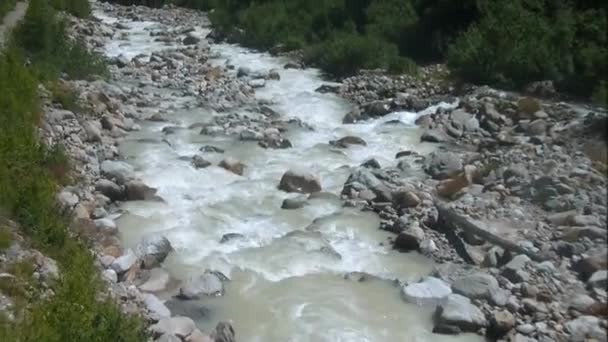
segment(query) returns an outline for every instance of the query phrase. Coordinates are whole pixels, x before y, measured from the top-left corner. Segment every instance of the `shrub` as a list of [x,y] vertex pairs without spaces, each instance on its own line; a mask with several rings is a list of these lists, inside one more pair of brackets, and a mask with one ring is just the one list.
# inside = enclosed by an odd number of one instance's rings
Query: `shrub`
[[51,0],[50,2],[53,7],[58,10],[64,11],[73,15],[80,18],[87,18],[91,12],[91,8],[88,0]]
[[0,3],[0,22],[4,17],[4,16],[14,8],[17,1],[15,0],[2,0]]

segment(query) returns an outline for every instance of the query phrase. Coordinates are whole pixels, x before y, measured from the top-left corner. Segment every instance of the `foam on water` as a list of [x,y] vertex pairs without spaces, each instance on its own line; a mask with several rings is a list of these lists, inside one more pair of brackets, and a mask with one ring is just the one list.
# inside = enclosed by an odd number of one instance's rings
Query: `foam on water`
[[[325,82],[317,69],[282,69],[287,60],[230,45],[212,45],[212,51],[218,55],[214,63],[248,67],[254,71],[279,70],[281,81],[266,81],[266,87],[257,90],[256,97],[273,101],[273,108],[286,117],[295,117],[312,126],[314,131],[292,130],[287,134],[295,147],[284,150],[265,150],[250,142],[236,142],[228,137],[208,137],[189,130],[179,130],[168,137],[173,147],[161,142],[161,129],[168,124],[142,123],[142,131],[130,133],[120,150],[136,168],[137,176],[156,189],[165,202],[128,202],[123,207],[127,213],[118,220],[124,243],[132,247],[145,235],[162,231],[176,249],[164,265],[174,277],[184,280],[195,273],[214,268],[231,276],[224,298],[205,298],[203,305],[213,313],[211,319],[196,322],[207,330],[219,320],[232,319],[241,341],[253,342],[294,341],[477,341],[469,336],[453,337],[431,335],[430,309],[421,309],[403,302],[393,284],[387,281],[352,282],[343,280],[342,274],[359,271],[385,278],[414,281],[430,271],[432,264],[420,255],[395,253],[386,242],[389,233],[378,230],[379,220],[374,214],[343,208],[337,199],[312,199],[307,207],[297,210],[280,210],[283,199],[297,195],[280,192],[276,187],[282,174],[289,169],[308,169],[320,174],[325,191],[339,193],[352,168],[373,157],[385,165],[395,164],[394,155],[401,150],[430,151],[432,146],[419,143],[420,132],[412,125],[420,113],[397,112],[378,119],[351,125],[342,125],[342,119],[353,105],[333,94],[321,94],[313,91]],[[125,39],[110,42],[106,48],[108,56],[149,54],[172,46],[156,42],[149,32],[157,29],[156,22],[125,22],[128,29]],[[226,149],[226,154],[205,154],[214,166],[198,170],[181,157],[192,156],[206,143]],[[200,108],[178,111],[173,115],[186,127],[192,123],[209,121],[212,115],[222,115]],[[355,146],[337,151],[327,143],[346,135],[360,136],[368,142],[367,146]],[[248,166],[242,178],[216,166],[226,156],[234,157]],[[185,99],[170,96],[166,90],[151,90],[164,93],[166,100],[160,107],[179,106]],[[228,233],[241,233],[244,237],[220,244],[222,236]],[[96,11],[95,16],[109,23],[117,20]]]

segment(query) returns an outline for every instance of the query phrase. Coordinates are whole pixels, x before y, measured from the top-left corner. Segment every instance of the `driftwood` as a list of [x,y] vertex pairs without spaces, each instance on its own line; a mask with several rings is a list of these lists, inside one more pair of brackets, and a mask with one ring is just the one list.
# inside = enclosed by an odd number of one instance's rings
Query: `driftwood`
[[439,215],[439,219],[445,224],[450,225],[450,228],[456,228],[460,229],[466,233],[475,235],[489,242],[502,248],[513,252],[517,254],[524,254],[537,261],[542,261],[546,259],[541,254],[532,252],[523,248],[512,241],[501,237],[490,232],[476,225],[464,216],[458,213],[453,209],[439,203],[435,203]]

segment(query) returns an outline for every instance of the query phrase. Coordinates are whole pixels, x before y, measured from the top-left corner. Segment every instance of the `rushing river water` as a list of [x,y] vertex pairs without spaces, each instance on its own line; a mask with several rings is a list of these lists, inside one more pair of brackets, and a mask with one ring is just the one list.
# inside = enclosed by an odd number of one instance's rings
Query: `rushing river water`
[[[197,304],[207,309],[205,317],[196,321],[202,329],[210,329],[220,320],[231,320],[237,333],[237,340],[246,342],[325,341],[478,341],[478,337],[469,335],[449,336],[431,334],[433,308],[420,307],[403,301],[394,282],[387,280],[353,281],[344,279],[344,274],[355,271],[365,272],[382,278],[414,282],[431,271],[433,263],[420,255],[396,253],[386,242],[389,234],[378,229],[379,220],[374,214],[343,207],[338,197],[324,196],[311,200],[309,205],[297,210],[283,210],[280,205],[285,198],[294,196],[278,190],[277,184],[285,170],[302,168],[316,172],[321,178],[324,191],[339,194],[351,168],[373,157],[384,165],[395,163],[394,155],[403,149],[427,153],[432,147],[419,143],[420,132],[413,126],[415,113],[394,113],[380,119],[353,125],[342,125],[342,118],[352,105],[333,94],[321,94],[313,91],[324,82],[318,70],[284,70],[284,60],[231,45],[220,44],[210,47],[218,57],[212,61],[220,66],[228,61],[236,66],[246,66],[254,70],[280,69],[281,81],[268,81],[265,87],[256,91],[256,98],[273,100],[275,110],[287,117],[298,118],[314,127],[314,131],[292,129],[287,136],[295,147],[283,150],[262,149],[254,142],[239,141],[233,137],[200,135],[197,130],[179,130],[169,138],[173,147],[161,142],[161,131],[168,123],[143,122],[141,131],[130,134],[121,146],[121,152],[136,168],[138,177],[151,186],[158,188],[158,193],[166,202],[128,202],[123,207],[125,213],[118,220],[125,246],[134,246],[144,235],[162,232],[170,241],[176,250],[163,265],[175,279],[184,280],[207,269],[220,270],[231,278],[223,297],[201,299]],[[106,48],[107,55],[130,57],[168,47],[152,41],[148,31],[155,22],[126,22],[128,35],[124,41],[112,41]],[[182,103],[192,100],[172,95],[168,89],[147,88],[164,99],[163,108],[173,108],[171,119],[186,127],[194,123],[209,121],[216,113],[203,108],[183,109]],[[244,176],[238,176],[216,166],[198,170],[179,157],[195,155],[200,147],[207,144],[226,149],[224,154],[204,154],[215,165],[228,155],[247,164]],[[346,135],[356,135],[365,139],[369,145],[353,147],[338,153],[330,148],[327,142]],[[220,243],[226,233],[242,233],[246,238]],[[315,233],[304,230],[314,219],[323,217],[315,225]],[[110,22],[117,20],[101,13],[95,14],[103,20]],[[326,252],[332,249],[341,255]]]

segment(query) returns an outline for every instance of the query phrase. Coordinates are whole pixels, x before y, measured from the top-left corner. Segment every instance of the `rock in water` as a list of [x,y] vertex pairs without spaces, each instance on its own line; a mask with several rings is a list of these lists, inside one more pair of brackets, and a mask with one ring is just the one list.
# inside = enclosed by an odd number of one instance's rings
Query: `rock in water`
[[190,318],[177,316],[175,317],[166,317],[159,320],[156,324],[152,325],[149,329],[156,338],[165,334],[173,335],[183,339],[190,335],[196,327],[195,323]]
[[156,195],[157,189],[148,186],[140,181],[129,181],[126,185],[126,199],[130,201],[143,200],[150,200],[154,199],[155,195]]
[[95,190],[106,196],[113,201],[117,201],[125,199],[125,194],[123,190],[120,186],[113,182],[109,180],[105,179],[99,179],[95,184]]
[[409,224],[408,228],[403,231],[399,234],[395,240],[394,244],[394,248],[401,251],[407,252],[419,249],[422,242],[425,236],[424,231],[420,227],[417,222],[414,221],[412,224]]
[[125,184],[128,180],[133,179],[135,175],[133,167],[125,162],[107,160],[102,162],[100,167],[102,174],[110,178],[115,179],[116,183],[120,185]]
[[471,303],[469,299],[463,296],[456,294],[451,294],[447,296],[445,303],[439,305],[436,310],[435,315],[436,325],[439,326],[446,325],[457,326],[463,331],[469,331],[473,332],[487,325],[487,322],[485,316],[481,310]]
[[166,258],[173,249],[168,239],[161,235],[155,235],[144,239],[137,245],[137,254],[141,259],[143,268],[149,269],[160,266],[160,265]]
[[242,176],[246,167],[246,165],[241,162],[236,160],[232,158],[226,158],[220,162],[219,166],[237,175]]
[[204,274],[190,279],[187,284],[180,288],[178,297],[182,299],[195,299],[199,297],[199,295],[214,296],[222,296],[224,292],[224,288],[222,280],[214,273],[207,271]]
[[217,324],[215,332],[214,337],[215,342],[236,342],[235,333],[233,328],[230,323],[226,322],[221,322]]
[[278,189],[289,192],[312,193],[322,191],[321,182],[317,176],[309,172],[301,172],[290,170],[282,176]]
[[446,297],[452,293],[450,286],[442,280],[432,277],[425,277],[422,282],[412,284],[402,287],[401,294],[403,299],[408,302],[420,305],[439,305]]
[[291,210],[295,209],[299,209],[307,205],[307,199],[304,195],[299,197],[293,198],[286,198],[283,202],[281,208],[284,209]]
[[343,148],[347,148],[351,145],[358,145],[367,146],[367,143],[362,138],[354,136],[346,136],[344,137],[339,139],[335,141],[329,142],[332,144],[338,147]]
[[196,155],[192,157],[192,165],[197,169],[206,168],[211,165],[211,162],[208,161],[203,157],[199,155]]

